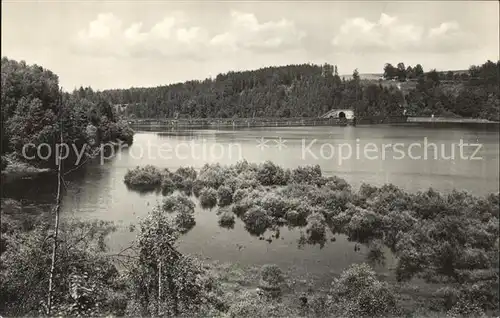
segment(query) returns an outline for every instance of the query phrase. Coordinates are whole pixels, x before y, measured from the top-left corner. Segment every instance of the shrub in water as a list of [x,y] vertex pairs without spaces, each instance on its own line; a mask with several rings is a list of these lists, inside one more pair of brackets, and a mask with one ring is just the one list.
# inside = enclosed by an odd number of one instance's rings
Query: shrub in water
[[256,171],[251,170],[253,171],[245,171],[238,176],[238,188],[243,189],[249,189],[247,188],[253,189],[258,187],[259,186],[259,182],[257,179],[257,175]]
[[189,179],[184,179],[179,187],[179,190],[183,191],[186,195],[190,196],[192,194],[193,188],[193,180]]
[[381,238],[383,234],[382,229],[382,220],[381,216],[377,214],[372,211],[359,208],[357,208],[355,214],[351,218],[349,222],[345,227],[345,232],[350,240],[357,241],[362,243],[367,242],[373,239],[377,238]]
[[233,202],[238,202],[245,198],[248,194],[249,193],[248,190],[244,189],[237,189],[234,193],[233,198]]
[[361,198],[366,199],[370,198],[372,195],[378,191],[378,188],[365,183],[362,183],[362,184],[359,189],[358,193]]
[[244,189],[244,190],[246,194],[244,198],[237,202],[233,205],[233,211],[236,215],[240,217],[241,216],[251,207],[257,205],[259,205],[260,202],[262,197],[267,194],[265,190],[263,189],[254,189],[250,191],[248,189]]
[[228,187],[233,193],[239,188],[241,180],[238,177],[234,176],[229,178],[224,182],[223,186]]
[[175,217],[174,221],[176,226],[180,233],[184,234],[194,227],[196,223],[195,220],[193,213],[185,212],[187,211],[180,211]]
[[184,179],[196,180],[197,176],[197,171],[192,167],[181,167],[177,169],[176,173]]
[[206,187],[201,190],[199,198],[202,207],[211,209],[212,208],[217,204],[217,191],[212,188]]
[[440,193],[433,190],[432,188],[427,191],[423,192],[419,192],[412,197],[412,205],[409,210],[415,211],[418,218],[425,219],[432,219],[438,215],[447,213],[449,205],[449,203]]
[[286,213],[285,218],[286,220],[289,225],[293,226],[297,226],[299,218],[299,214],[297,211],[293,210],[290,210]]
[[301,166],[297,168],[292,170],[291,177],[292,181],[296,183],[304,183],[314,185],[320,184],[322,175],[321,169],[319,165],[312,166]]
[[265,186],[276,185],[284,185],[288,183],[287,175],[283,169],[270,161],[267,161],[262,164],[258,166],[257,173],[257,179],[261,184]]
[[192,190],[193,194],[197,197],[199,197],[201,190],[206,187],[205,186],[204,182],[201,180],[197,179],[193,181]]
[[317,212],[315,212],[307,217],[307,221],[306,232],[309,236],[309,241],[314,242],[320,242],[325,240],[326,234],[326,223],[325,219],[323,215]]
[[240,201],[235,203],[232,208],[234,214],[235,214],[239,217],[243,216],[254,204],[250,198],[246,197]]
[[235,223],[235,218],[234,214],[228,211],[227,211],[220,214],[218,222],[221,227],[229,228],[233,228]]
[[175,189],[175,185],[173,181],[172,181],[170,177],[163,177],[161,185],[162,193],[163,195],[167,195],[173,193]]
[[298,217],[296,218],[294,223],[289,225],[296,226],[305,226],[307,223],[307,219],[310,214],[313,213],[313,209],[307,202],[303,202],[298,205],[294,210],[298,213]]
[[282,197],[278,195],[274,192],[269,192],[260,200],[258,204],[271,216],[274,218],[279,218],[284,217],[286,212],[288,209],[288,205],[286,201]]
[[231,204],[232,203],[232,199],[233,193],[231,189],[231,188],[228,187],[223,185],[218,188],[217,193],[218,202],[219,206],[226,206]]
[[383,186],[377,191],[372,195],[368,201],[370,205],[371,210],[377,213],[382,214],[386,214],[390,211],[397,211],[401,212],[407,210],[411,207],[411,197],[403,191],[395,186],[391,184]]
[[415,225],[418,221],[407,211],[399,212],[393,211],[386,215],[382,219],[382,223],[384,234],[384,242],[394,253],[397,241],[397,237],[400,232],[407,232],[411,230]]
[[233,166],[237,174],[241,174],[247,172],[255,172],[257,169],[257,165],[253,163],[248,163],[245,159],[241,161],[239,161]]
[[180,175],[176,173],[172,173],[171,172],[170,177],[175,185],[176,188],[179,189],[182,187],[182,183],[184,180],[184,178]]
[[202,168],[199,175],[198,179],[202,181],[207,187],[211,187],[216,189],[223,184],[226,180],[235,175],[235,173],[227,167],[223,167],[218,163],[216,164],[205,164]]
[[124,181],[127,186],[134,188],[150,189],[154,189],[160,186],[162,179],[160,170],[155,167],[151,165],[148,165],[144,167],[137,167],[131,170],[128,170],[124,178]]
[[166,197],[163,201],[163,210],[170,213],[174,212],[183,213],[194,213],[195,204],[191,200],[190,198],[183,194],[173,194]]
[[264,233],[267,229],[272,224],[271,219],[267,214],[265,210],[258,206],[252,206],[243,216],[243,220],[245,224],[246,228],[251,234],[256,235],[260,235]]
[[349,183],[344,179],[340,178],[336,176],[325,177],[325,182],[324,186],[329,189],[332,190],[337,191],[335,190],[341,191],[345,190],[350,191],[351,187]]

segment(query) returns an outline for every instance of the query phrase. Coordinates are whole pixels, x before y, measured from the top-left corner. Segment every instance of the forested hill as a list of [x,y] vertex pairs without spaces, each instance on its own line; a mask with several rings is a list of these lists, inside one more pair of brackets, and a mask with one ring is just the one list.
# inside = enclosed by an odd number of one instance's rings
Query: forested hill
[[[321,115],[334,107],[343,108],[351,108],[364,97],[358,81],[343,81],[337,74],[335,66],[326,64],[322,66],[307,64],[276,67],[269,67],[256,70],[219,74],[216,78],[152,88],[138,88],[111,90],[103,92],[114,104],[130,104],[128,112],[140,117],[173,117],[177,116],[198,118],[215,117],[223,118],[230,117],[312,117]],[[402,98],[396,88],[384,88],[376,85],[367,93],[372,113],[397,113],[403,110],[398,106],[402,103]]]
[[[126,114],[142,118],[200,118],[215,117],[220,118],[243,117],[316,117],[333,108],[351,108],[357,111],[358,116],[370,116],[374,115],[393,116],[401,115],[406,109],[406,115],[427,116],[433,114],[437,116],[485,118],[498,121],[499,105],[499,77],[500,63],[488,61],[482,65],[470,67],[467,73],[451,78],[443,77],[444,73],[433,70],[425,72],[419,63],[414,69],[399,62],[395,68],[389,63],[384,66],[384,78],[389,79],[397,79],[401,81],[401,92],[396,86],[396,82],[388,80],[361,80],[356,70],[348,81],[338,76],[336,66],[325,64],[321,66],[308,64],[264,68],[250,71],[230,72],[202,81],[194,81],[150,88],[138,88],[107,90],[100,93],[113,104],[126,105],[121,110],[127,109]],[[90,89],[81,88],[75,92],[82,95],[95,94]]]
[[[55,167],[55,145],[59,140],[61,128],[64,142],[77,147],[79,151],[89,145],[97,146],[102,143],[112,142],[120,140],[130,144],[133,139],[133,133],[126,123],[115,114],[111,105],[106,100],[95,94],[86,99],[76,94],[61,93],[58,76],[49,70],[37,65],[29,65],[23,61],[19,62],[4,57],[1,61],[1,138],[2,172],[7,164],[5,157],[23,161],[30,157],[29,163],[35,165]],[[45,143],[50,147],[41,155],[37,155],[37,147]],[[74,153],[70,153],[66,161],[74,159]]]

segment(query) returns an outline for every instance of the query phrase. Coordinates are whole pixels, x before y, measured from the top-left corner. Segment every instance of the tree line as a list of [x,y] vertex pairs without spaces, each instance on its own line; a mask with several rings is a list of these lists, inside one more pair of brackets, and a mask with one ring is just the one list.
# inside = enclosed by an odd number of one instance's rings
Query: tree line
[[[262,68],[257,70],[225,73],[200,81],[191,81],[163,86],[144,88],[116,89],[97,92],[82,87],[73,93],[84,96],[96,94],[116,105],[125,105],[121,110],[129,116],[141,118],[224,118],[275,117],[317,117],[332,109],[339,108],[354,109],[358,116],[400,116],[404,114],[415,116],[445,116],[482,118],[498,120],[499,104],[499,75],[500,62],[488,61],[481,65],[472,66],[465,73],[441,72],[434,70],[425,72],[421,64],[405,67],[404,63],[398,63],[396,67],[386,63],[383,76],[385,79],[414,80],[417,86],[403,83],[403,92],[394,85],[383,81],[363,81],[356,69],[350,81],[338,76],[337,67],[329,64],[320,65],[306,64]],[[457,82],[443,82],[450,79]]]
[[[2,156],[10,154],[20,160],[33,157],[36,153],[36,146],[43,143],[48,144],[50,148],[44,148],[43,157],[52,154],[48,159],[43,160],[37,156],[30,163],[43,166],[54,166],[55,146],[59,141],[60,132],[62,129],[64,141],[74,144],[80,150],[85,145],[97,145],[120,139],[128,143],[132,143],[132,132],[125,121],[120,121],[111,104],[100,96],[96,95],[83,96],[78,94],[63,93],[60,88],[58,76],[49,70],[37,65],[29,65],[22,61],[18,62],[4,57],[1,62],[1,101],[2,105],[1,116],[1,152]],[[23,153],[23,147],[29,144],[34,145],[24,149],[26,157]],[[2,171],[5,165],[2,159]]]

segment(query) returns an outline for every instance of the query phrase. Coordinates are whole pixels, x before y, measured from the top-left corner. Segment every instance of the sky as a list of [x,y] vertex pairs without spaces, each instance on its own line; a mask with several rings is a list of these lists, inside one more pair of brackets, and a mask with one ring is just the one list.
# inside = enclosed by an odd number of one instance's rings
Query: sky
[[58,75],[62,87],[66,90],[88,86],[99,89],[157,86],[196,79],[200,80],[230,71],[255,69],[268,66],[306,63],[338,65],[339,74],[351,74],[356,67],[360,73],[381,73],[385,63],[412,65],[419,63],[426,69],[451,70],[467,69],[470,65],[499,60],[499,1],[423,1],[419,2],[401,1],[388,2],[374,1],[359,2],[325,1],[162,1],[133,0],[111,1],[4,1],[2,2],[1,25],[1,56],[47,67]]

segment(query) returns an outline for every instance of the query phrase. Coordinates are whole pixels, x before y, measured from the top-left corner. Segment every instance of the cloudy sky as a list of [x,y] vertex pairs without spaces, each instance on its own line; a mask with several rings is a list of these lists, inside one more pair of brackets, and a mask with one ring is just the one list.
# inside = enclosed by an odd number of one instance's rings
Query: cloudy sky
[[362,73],[379,73],[386,62],[411,64],[421,63],[425,69],[466,69],[469,65],[499,59],[499,5],[497,1],[390,2],[292,1],[268,2],[203,1],[177,2],[135,0],[109,1],[12,1],[2,1],[1,32],[2,56],[38,64],[50,69],[59,75],[61,84],[67,91],[82,85],[98,89],[161,85],[193,79],[202,79],[232,70],[254,69],[266,66],[305,63],[337,64],[340,74],[350,74],[356,68]]

